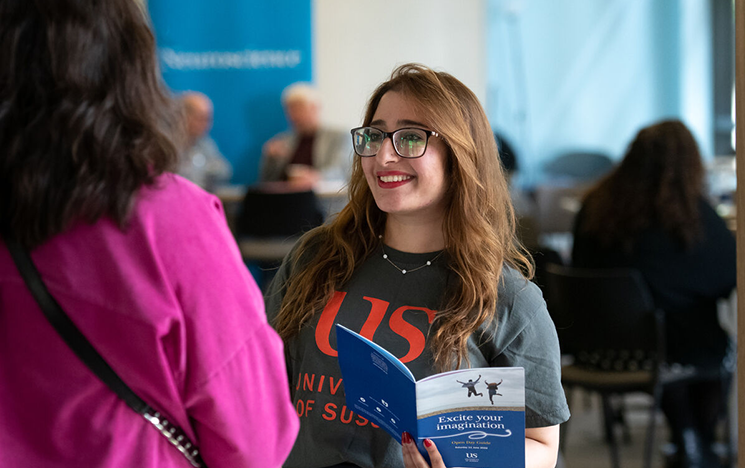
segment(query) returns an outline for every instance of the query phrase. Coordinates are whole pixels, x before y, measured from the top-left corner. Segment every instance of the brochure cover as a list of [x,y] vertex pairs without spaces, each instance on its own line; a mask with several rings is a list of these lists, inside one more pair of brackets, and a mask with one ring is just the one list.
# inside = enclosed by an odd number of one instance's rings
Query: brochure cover
[[465,369],[437,374],[417,381],[407,367],[385,349],[349,329],[337,324],[338,357],[343,379],[347,406],[383,428],[401,444],[401,432],[409,432],[417,443],[421,453],[426,456],[423,440],[427,438],[434,440],[448,468],[469,467],[492,468],[525,468],[524,368],[483,368]]

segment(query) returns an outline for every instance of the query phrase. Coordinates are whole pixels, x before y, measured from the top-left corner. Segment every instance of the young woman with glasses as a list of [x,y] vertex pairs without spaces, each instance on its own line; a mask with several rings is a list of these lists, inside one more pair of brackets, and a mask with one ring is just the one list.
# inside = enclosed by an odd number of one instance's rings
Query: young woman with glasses
[[[427,467],[408,434],[402,434],[403,452],[397,441],[345,406],[333,327],[337,322],[366,336],[398,356],[418,379],[457,367],[522,366],[526,372],[526,467],[555,467],[560,425],[570,417],[561,385],[558,341],[539,289],[528,281],[533,264],[515,239],[514,214],[491,127],[475,95],[453,76],[412,63],[397,68],[389,80],[377,87],[368,104],[363,126],[351,131],[356,157],[349,189],[350,202],[333,221],[308,233],[284,262],[266,296],[269,318],[285,342],[292,396],[302,424],[299,436],[285,467]],[[443,466],[432,441],[425,441],[435,468]]]

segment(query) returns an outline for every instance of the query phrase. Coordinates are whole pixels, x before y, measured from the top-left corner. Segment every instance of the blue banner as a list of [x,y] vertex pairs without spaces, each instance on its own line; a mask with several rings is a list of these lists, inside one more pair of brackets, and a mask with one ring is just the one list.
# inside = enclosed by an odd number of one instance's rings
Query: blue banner
[[290,83],[312,80],[311,19],[311,0],[277,0],[267,1],[225,0],[213,3],[202,0],[149,0],[148,6],[156,35],[161,68],[166,82],[174,92],[189,90],[200,91],[212,99],[214,106],[214,126],[210,134],[234,168],[233,183],[253,183],[257,178],[262,144],[278,132],[288,128],[280,102],[281,91]]

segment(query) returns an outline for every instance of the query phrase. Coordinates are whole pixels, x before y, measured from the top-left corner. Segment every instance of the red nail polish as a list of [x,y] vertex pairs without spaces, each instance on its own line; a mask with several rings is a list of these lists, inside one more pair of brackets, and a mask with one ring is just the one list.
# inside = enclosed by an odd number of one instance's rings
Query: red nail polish
[[405,443],[409,443],[413,442],[413,438],[411,436],[408,432],[403,432],[402,435],[402,442]]
[[431,447],[433,444],[431,440],[429,439],[424,439],[424,443],[425,447]]

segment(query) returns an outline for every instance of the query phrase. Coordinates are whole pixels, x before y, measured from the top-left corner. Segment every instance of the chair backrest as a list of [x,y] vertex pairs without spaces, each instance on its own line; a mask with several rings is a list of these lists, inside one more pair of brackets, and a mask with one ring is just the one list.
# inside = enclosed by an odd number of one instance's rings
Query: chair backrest
[[539,232],[543,234],[551,233],[572,232],[575,218],[582,205],[582,200],[591,186],[583,183],[574,184],[558,183],[541,183],[535,187],[536,215]]
[[238,224],[238,237],[247,236],[261,238],[295,236],[324,223],[324,215],[315,193],[311,190],[291,192],[270,192],[255,188],[249,188],[244,198]]
[[569,178],[577,180],[591,181],[596,180],[610,171],[615,166],[613,161],[607,154],[591,151],[575,151],[562,154],[547,162],[543,168],[543,172],[550,177]]
[[544,280],[547,305],[557,328],[562,352],[573,356],[575,363],[610,371],[653,369],[664,359],[664,330],[662,313],[655,308],[650,292],[640,272],[629,268],[607,269],[583,269],[550,264],[546,266]]

